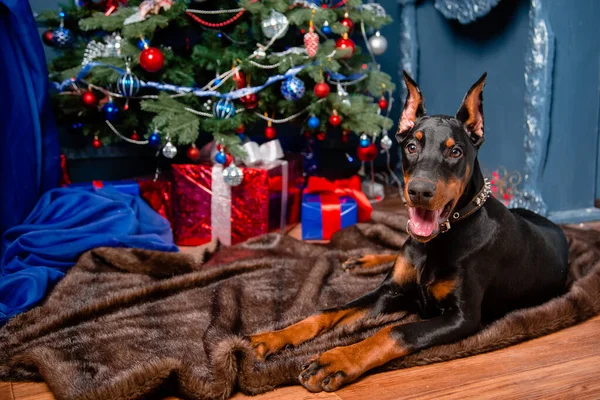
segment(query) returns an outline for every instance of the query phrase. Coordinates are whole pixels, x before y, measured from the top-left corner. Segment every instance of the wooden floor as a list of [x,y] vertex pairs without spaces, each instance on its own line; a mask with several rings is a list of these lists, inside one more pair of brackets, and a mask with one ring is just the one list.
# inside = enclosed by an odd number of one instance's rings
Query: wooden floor
[[[334,393],[311,394],[300,386],[284,387],[262,395],[251,397],[238,394],[232,399],[275,400],[298,400],[321,399],[354,400],[443,399],[600,399],[600,316],[584,323],[547,336],[497,351],[464,359],[368,376]],[[0,383],[0,400],[54,400],[44,383]]]

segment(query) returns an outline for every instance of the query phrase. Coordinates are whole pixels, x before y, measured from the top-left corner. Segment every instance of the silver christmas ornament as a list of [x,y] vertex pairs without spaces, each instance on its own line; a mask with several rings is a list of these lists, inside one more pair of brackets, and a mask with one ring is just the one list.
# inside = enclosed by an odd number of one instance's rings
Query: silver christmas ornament
[[374,36],[371,37],[368,42],[373,54],[377,55],[381,55],[382,54],[386,51],[388,46],[388,42],[386,38],[385,37],[381,35],[379,31],[377,31]]
[[172,159],[176,156],[178,151],[177,150],[176,146],[173,145],[170,140],[165,144],[165,145],[162,150],[162,154],[167,158]]
[[287,31],[289,26],[289,22],[286,16],[283,14],[274,10],[272,10],[270,14],[266,19],[261,22],[261,27],[264,34],[266,38],[271,39],[276,36],[279,38],[283,36]]
[[244,178],[244,174],[242,170],[233,163],[223,170],[223,178],[226,183],[231,186],[237,186],[241,184]]
[[342,86],[341,84],[338,84],[337,89],[337,94],[341,102],[345,105],[346,105],[350,106],[351,104],[348,93]]
[[380,145],[383,150],[389,150],[392,146],[393,143],[389,136],[388,137],[387,134],[382,137]]

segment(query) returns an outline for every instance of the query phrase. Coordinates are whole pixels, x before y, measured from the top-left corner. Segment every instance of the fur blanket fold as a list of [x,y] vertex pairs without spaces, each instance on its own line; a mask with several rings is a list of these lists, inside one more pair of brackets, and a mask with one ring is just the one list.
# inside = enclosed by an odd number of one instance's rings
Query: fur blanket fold
[[[373,212],[373,223],[358,225],[337,233],[329,245],[315,245],[272,234],[236,246],[202,254],[164,253],[133,249],[99,248],[85,253],[41,306],[10,320],[0,331],[0,380],[45,380],[57,399],[127,399],[166,395],[195,399],[227,398],[237,390],[252,394],[264,392],[280,385],[296,384],[301,365],[314,354],[336,346],[353,343],[369,334],[378,321],[361,321],[352,326],[335,330],[293,349],[285,350],[262,363],[255,361],[244,335],[288,325],[319,310],[347,302],[378,286],[391,265],[366,272],[344,272],[340,264],[351,255],[397,251],[405,240],[406,216]],[[454,344],[432,348],[392,361],[380,369],[396,369],[459,358],[493,350],[556,331],[592,317],[600,312],[600,240],[598,232],[564,228],[570,245],[571,280],[566,294],[537,307],[516,311],[482,329],[479,333]],[[415,316],[391,315],[385,321],[410,320]]]

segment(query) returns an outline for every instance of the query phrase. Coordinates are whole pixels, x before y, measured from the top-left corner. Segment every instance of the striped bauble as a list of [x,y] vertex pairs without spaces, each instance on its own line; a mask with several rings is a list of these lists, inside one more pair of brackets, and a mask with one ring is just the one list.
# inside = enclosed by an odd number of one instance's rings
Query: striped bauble
[[117,81],[117,88],[120,94],[125,97],[130,97],[135,96],[138,92],[140,88],[140,80],[135,75],[128,71],[120,76]]

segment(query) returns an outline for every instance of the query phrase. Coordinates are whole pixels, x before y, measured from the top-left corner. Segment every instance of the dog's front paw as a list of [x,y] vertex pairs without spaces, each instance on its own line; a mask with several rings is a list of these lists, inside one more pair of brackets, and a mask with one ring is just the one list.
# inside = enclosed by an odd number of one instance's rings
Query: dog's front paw
[[348,271],[362,267],[364,263],[364,260],[360,257],[352,257],[342,263],[342,268],[344,271]]
[[264,361],[271,355],[284,348],[291,346],[291,344],[282,333],[276,331],[272,332],[266,332],[250,336],[250,341],[251,345],[254,350],[256,358],[260,361]]
[[323,390],[329,392],[339,389],[342,385],[352,381],[359,377],[361,373],[359,366],[353,364],[352,360],[345,353],[343,349],[338,347],[324,353],[315,357],[302,366],[302,371],[299,376],[299,382],[307,389],[312,392],[319,392]]

